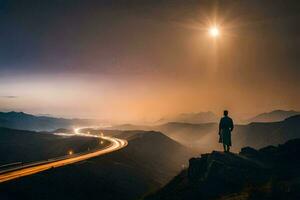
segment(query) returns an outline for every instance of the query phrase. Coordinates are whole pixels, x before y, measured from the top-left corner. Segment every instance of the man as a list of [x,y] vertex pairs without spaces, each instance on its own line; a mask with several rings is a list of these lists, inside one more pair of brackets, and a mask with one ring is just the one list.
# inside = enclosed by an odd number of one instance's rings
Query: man
[[234,127],[233,122],[233,120],[229,117],[228,116],[228,112],[226,109],[224,112],[224,117],[221,118],[219,125],[219,134],[220,138],[219,142],[222,143],[223,143],[224,151],[224,152],[228,152],[230,151],[231,141],[231,132],[232,132]]

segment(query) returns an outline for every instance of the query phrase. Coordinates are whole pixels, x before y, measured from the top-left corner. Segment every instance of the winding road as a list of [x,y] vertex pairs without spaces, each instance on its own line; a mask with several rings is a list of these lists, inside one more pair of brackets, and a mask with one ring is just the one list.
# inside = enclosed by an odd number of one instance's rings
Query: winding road
[[15,167],[1,171],[0,172],[0,183],[21,177],[26,176],[33,174],[50,169],[70,164],[84,160],[94,157],[102,155],[116,151],[127,146],[128,142],[125,140],[112,137],[94,135],[83,133],[79,130],[81,130],[89,127],[82,128],[78,128],[74,129],[74,135],[84,136],[89,137],[95,137],[103,139],[109,141],[111,144],[102,149],[95,150],[91,152],[75,154],[71,156],[55,158],[44,161],[37,162]]

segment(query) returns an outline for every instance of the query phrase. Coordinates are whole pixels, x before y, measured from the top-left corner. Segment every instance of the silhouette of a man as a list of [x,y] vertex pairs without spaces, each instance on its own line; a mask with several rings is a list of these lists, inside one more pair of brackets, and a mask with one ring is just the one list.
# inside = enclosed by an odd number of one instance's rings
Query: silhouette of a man
[[219,134],[220,138],[219,141],[221,143],[223,143],[224,151],[224,152],[228,152],[230,151],[231,141],[231,132],[232,132],[234,127],[233,122],[233,120],[229,117],[228,116],[228,111],[226,110],[224,110],[224,117],[221,118],[219,125]]

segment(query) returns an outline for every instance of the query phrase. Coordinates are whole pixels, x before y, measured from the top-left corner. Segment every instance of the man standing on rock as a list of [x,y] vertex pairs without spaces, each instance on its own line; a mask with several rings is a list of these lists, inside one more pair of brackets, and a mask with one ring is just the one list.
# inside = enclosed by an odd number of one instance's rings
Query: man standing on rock
[[219,125],[219,135],[220,137],[219,142],[222,143],[223,143],[224,151],[224,152],[228,152],[230,151],[231,141],[231,133],[234,127],[233,122],[233,120],[229,117],[228,116],[228,111],[226,110],[224,110],[224,117],[221,118]]

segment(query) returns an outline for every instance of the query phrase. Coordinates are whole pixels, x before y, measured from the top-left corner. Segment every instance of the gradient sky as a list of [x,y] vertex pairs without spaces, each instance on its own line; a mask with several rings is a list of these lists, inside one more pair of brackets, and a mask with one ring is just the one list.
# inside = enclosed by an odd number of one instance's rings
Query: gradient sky
[[[226,107],[236,116],[242,117],[276,109],[291,109],[300,110],[299,76],[300,72],[300,5],[298,1],[254,0],[249,1],[231,0],[227,1],[173,0],[101,0],[97,1],[79,0],[66,1],[60,0],[27,1],[0,0],[0,110],[5,111],[14,110],[40,114],[48,114],[60,116],[110,119],[128,121],[152,121],[167,115],[185,112],[212,111],[218,114]],[[212,23],[217,23],[221,28],[221,35],[216,41],[208,35],[207,30]]]

